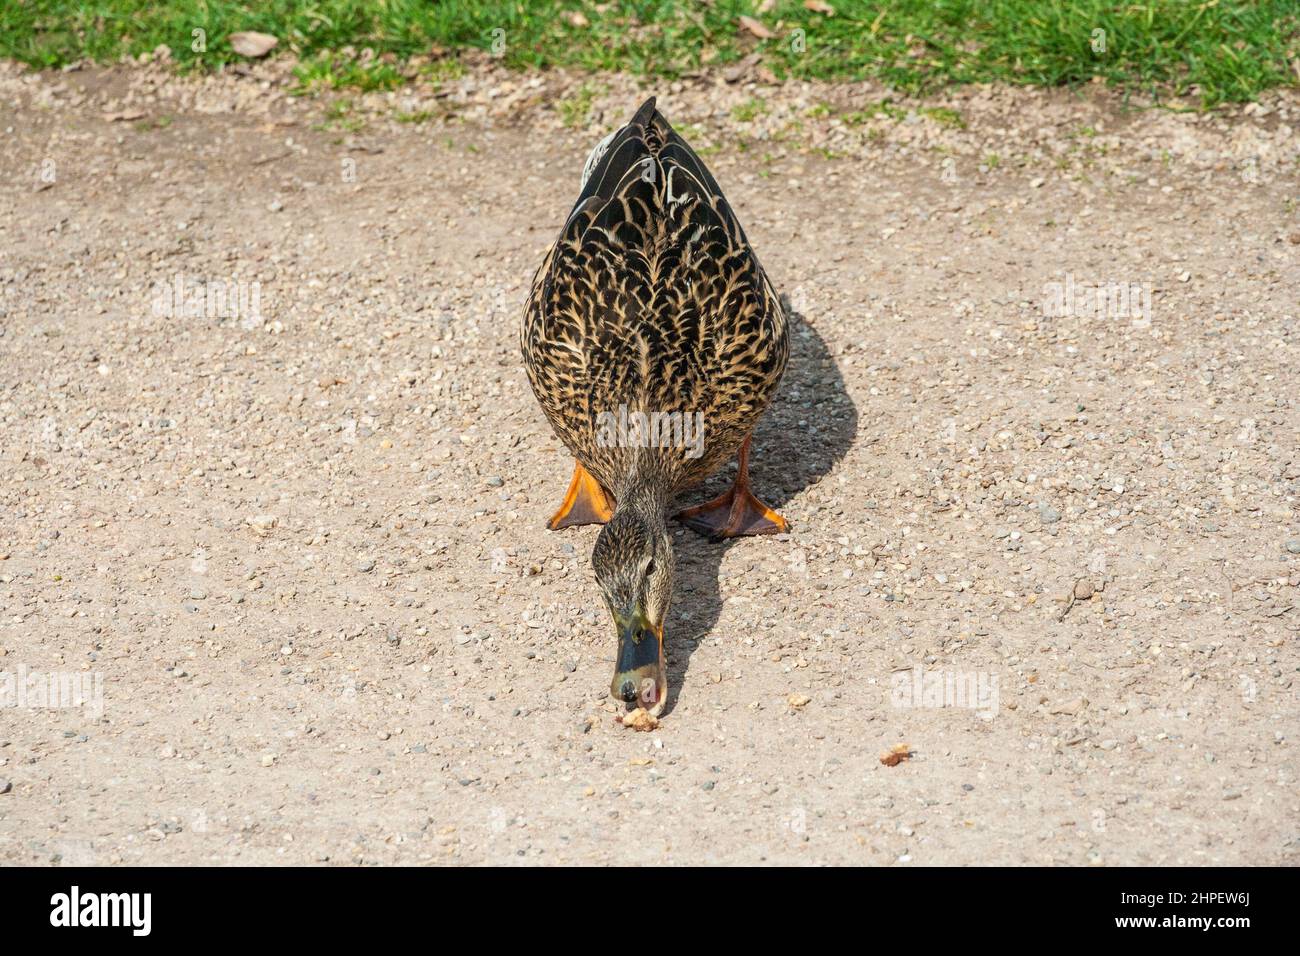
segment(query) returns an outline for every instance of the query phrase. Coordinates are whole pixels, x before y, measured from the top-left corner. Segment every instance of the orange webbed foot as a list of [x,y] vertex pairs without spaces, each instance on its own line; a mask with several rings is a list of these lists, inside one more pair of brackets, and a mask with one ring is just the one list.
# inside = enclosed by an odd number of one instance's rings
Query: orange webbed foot
[[747,437],[740,448],[739,466],[734,483],[728,491],[709,502],[680,511],[675,517],[689,528],[716,540],[741,536],[787,532],[789,525],[785,518],[758,499],[749,489],[748,464],[751,439]]
[[551,530],[558,530],[569,527],[590,524],[604,524],[611,518],[613,513],[613,500],[604,490],[596,479],[579,463],[575,462],[575,467],[569,488],[559,509],[549,520],[547,526]]

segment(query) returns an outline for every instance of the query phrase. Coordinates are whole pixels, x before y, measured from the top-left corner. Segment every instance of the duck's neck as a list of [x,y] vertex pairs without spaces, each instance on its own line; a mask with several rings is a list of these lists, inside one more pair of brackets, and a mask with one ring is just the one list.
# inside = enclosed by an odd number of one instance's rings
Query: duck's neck
[[657,532],[667,528],[666,512],[671,502],[672,494],[670,483],[646,459],[642,459],[633,466],[616,496],[616,510],[633,512],[643,519],[647,527]]

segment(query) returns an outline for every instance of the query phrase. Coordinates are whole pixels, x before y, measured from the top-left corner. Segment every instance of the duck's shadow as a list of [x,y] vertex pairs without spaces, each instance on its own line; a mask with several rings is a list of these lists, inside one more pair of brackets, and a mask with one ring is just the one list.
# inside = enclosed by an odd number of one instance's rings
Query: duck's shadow
[[[857,411],[846,390],[842,376],[823,339],[802,315],[787,309],[790,319],[790,358],[778,394],[755,430],[750,463],[753,493],[778,511],[803,491],[820,481],[850,449],[857,431]],[[674,535],[676,561],[673,606],[665,632],[669,660],[667,712],[671,712],[688,673],[691,654],[713,630],[720,617],[723,604],[719,584],[719,568],[726,551],[735,546],[776,548],[783,552],[789,547],[764,538],[738,539],[713,542],[682,527]],[[683,507],[703,502],[729,487],[735,473],[734,462],[678,502]],[[793,525],[800,519],[786,514]]]

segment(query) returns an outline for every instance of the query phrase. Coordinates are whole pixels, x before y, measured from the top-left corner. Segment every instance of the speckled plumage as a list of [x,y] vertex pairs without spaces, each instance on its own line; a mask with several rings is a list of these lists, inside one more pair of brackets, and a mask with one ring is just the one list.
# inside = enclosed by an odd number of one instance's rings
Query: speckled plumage
[[[726,461],[752,429],[777,389],[788,355],[786,317],[735,216],[703,162],[656,109],[652,98],[639,109],[631,122],[594,150],[579,199],[534,279],[523,326],[522,345],[530,385],[556,433],[580,463],[617,499],[637,476],[648,478],[667,498],[702,480]],[[620,410],[702,415],[702,447],[631,447],[600,440],[600,413]]]
[[[619,640],[611,696],[659,715],[668,699],[663,627],[672,595],[674,560],[667,511],[675,495],[710,474],[743,445],[776,389],[789,355],[785,315],[737,220],[701,160],[657,112],[652,98],[639,109],[629,124],[601,142],[588,158],[578,201],[534,279],[523,326],[522,345],[529,381],[553,429],[579,462],[564,502],[548,526],[604,522],[592,551],[592,565]],[[731,493],[678,515],[688,526],[713,536],[780,531],[786,522],[748,492],[746,442]],[[623,427],[641,416],[670,416],[667,436]]]

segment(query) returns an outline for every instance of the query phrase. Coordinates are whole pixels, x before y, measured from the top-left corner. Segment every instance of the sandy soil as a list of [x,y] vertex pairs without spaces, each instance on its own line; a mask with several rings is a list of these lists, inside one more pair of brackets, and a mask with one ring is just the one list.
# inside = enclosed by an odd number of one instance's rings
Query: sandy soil
[[[793,522],[790,535],[717,544],[678,534],[679,590],[669,624],[672,709],[652,734],[617,728],[608,694],[614,639],[586,561],[595,530],[544,531],[571,469],[533,401],[518,358],[517,329],[529,277],[568,209],[587,150],[652,88],[627,78],[513,77],[485,65],[454,83],[362,97],[349,108],[287,97],[282,65],[214,79],[180,80],[153,66],[38,75],[0,66],[0,670],[102,679],[102,706],[0,708],[0,860],[10,863],[313,863],[1278,864],[1300,857],[1296,753],[1300,556],[1300,215],[1294,92],[1211,116],[1127,108],[1109,95],[974,88],[880,112],[873,86],[770,86],[751,76],[699,77],[658,88],[665,113],[705,151],[773,279],[798,313],[790,372],[756,439],[755,486]],[[1054,283],[1135,285],[1151,299],[1148,314],[1044,313]],[[177,281],[258,283],[259,315],[170,308],[157,293]],[[555,103],[587,83],[591,118],[565,127]],[[942,698],[944,677],[987,693],[977,702]],[[889,767],[879,757],[904,742],[913,756]]]

